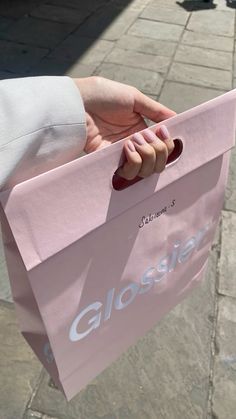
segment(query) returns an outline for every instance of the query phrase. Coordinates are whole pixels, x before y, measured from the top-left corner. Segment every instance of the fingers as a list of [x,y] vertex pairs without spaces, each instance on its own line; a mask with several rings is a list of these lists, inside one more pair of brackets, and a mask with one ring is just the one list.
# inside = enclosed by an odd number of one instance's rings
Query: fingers
[[134,106],[134,112],[138,113],[155,122],[159,122],[161,121],[169,118],[176,115],[176,113],[170,109],[150,98],[142,93],[138,90],[135,90],[134,101],[135,99]]
[[142,165],[142,159],[138,152],[136,150],[134,145],[131,140],[129,140],[124,144],[124,149],[127,160],[121,169],[120,167],[117,172],[119,176],[120,176],[128,180],[131,180],[135,178],[138,174]]
[[174,147],[174,142],[172,138],[171,138],[167,128],[165,125],[161,125],[156,131],[156,135],[162,140],[164,141],[166,146],[167,146],[168,152],[168,156],[173,152],[175,145]]
[[150,147],[151,145],[153,149],[155,154],[155,163],[154,172],[159,173],[163,171],[165,167],[167,161],[168,155],[168,150],[166,145],[165,142],[160,140],[151,130],[147,130],[147,131],[143,133],[144,137],[148,142],[149,140]]
[[142,162],[141,167],[139,171],[138,176],[145,178],[145,177],[149,176],[155,172],[156,158],[156,154],[155,150],[152,146],[148,144],[144,137],[141,133],[135,133],[132,138],[132,140],[135,146],[136,150],[139,154],[141,156]]
[[144,178],[149,176],[154,173],[159,173],[164,170],[168,157],[174,149],[174,144],[166,127],[163,125],[157,129],[158,137],[154,132],[149,129],[147,129],[141,133],[135,133],[130,140],[125,143],[124,149],[127,160],[123,166],[118,169],[118,175],[128,180],[131,180],[138,176]]

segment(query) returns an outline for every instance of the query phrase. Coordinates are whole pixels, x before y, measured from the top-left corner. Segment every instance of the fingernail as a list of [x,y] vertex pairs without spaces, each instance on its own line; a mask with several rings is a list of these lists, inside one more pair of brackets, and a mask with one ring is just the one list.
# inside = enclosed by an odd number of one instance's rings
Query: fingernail
[[133,152],[136,151],[135,147],[131,140],[128,140],[127,143],[127,147],[128,145],[129,150]]
[[154,132],[149,129],[148,129],[144,131],[143,134],[145,138],[146,141],[150,143],[154,142],[158,139],[157,138]]
[[143,145],[147,143],[146,142],[140,133],[136,133],[132,136],[132,140],[139,145]]
[[159,128],[159,137],[160,135],[162,140],[166,140],[170,138],[170,135],[168,130],[166,126],[165,125],[161,125]]

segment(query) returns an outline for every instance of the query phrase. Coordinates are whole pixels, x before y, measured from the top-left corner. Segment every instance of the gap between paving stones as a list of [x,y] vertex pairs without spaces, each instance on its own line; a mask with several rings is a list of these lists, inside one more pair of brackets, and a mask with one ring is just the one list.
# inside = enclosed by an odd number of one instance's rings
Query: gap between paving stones
[[[207,39],[205,35],[200,32],[193,31],[186,28],[183,36],[182,43],[183,45],[187,45],[195,47],[199,47],[203,49],[213,49],[214,51],[233,52],[234,48],[234,38],[232,37],[227,37],[219,35],[213,34],[208,34]],[[222,43],[223,40],[224,46],[219,47],[219,43]],[[210,44],[211,46],[208,45]]]
[[23,419],[57,419],[59,418],[48,416],[48,415],[37,411],[29,410],[25,412]]
[[185,63],[174,62],[167,77],[167,80],[186,83],[187,84],[191,83],[191,84],[215,89],[226,90],[226,91],[231,90],[232,86],[232,80],[230,71],[221,70],[208,67],[199,66]]
[[[177,46],[174,53],[172,57],[172,59],[167,72],[166,75],[165,80],[168,80],[168,77],[171,71],[172,65],[174,63],[176,55],[178,50],[178,46],[181,45],[185,32],[186,29],[188,24],[191,17],[191,13],[190,12],[188,18],[184,27],[184,29],[180,38],[177,44]],[[164,83],[163,84],[164,86]],[[163,87],[162,88],[163,90]]]
[[[164,77],[160,91],[157,95],[160,95],[165,81],[166,80],[169,73],[176,54],[177,50],[178,43],[180,43],[184,34],[184,30],[178,42],[170,41],[168,42],[171,42],[176,45],[173,55],[170,57],[170,61],[165,72],[166,73],[161,76]],[[98,66],[93,73],[94,75],[98,74],[102,76],[102,64],[106,63],[106,57],[107,57],[113,52],[116,47],[116,43],[115,42],[113,48],[109,51],[107,55],[103,60]],[[131,66],[133,65],[126,66],[126,65],[122,63],[123,64],[119,64],[119,67],[130,68],[137,68],[137,66]],[[188,23],[191,16],[191,13],[190,13],[185,24],[186,25],[175,25],[177,26],[181,26],[185,28],[186,28]],[[127,28],[123,36],[128,35],[129,35],[128,32],[132,25],[133,25],[133,21],[128,28],[127,26]],[[152,92],[147,91],[144,89],[142,89],[143,93],[149,94]],[[140,11],[139,15],[136,20],[136,21],[141,20],[139,17],[143,11]],[[144,36],[149,39],[154,39],[152,38],[148,38],[148,36]],[[142,19],[145,20],[150,20],[148,19]],[[134,35],[134,37],[138,37]],[[158,55],[154,55],[157,56],[158,58]]]
[[140,19],[153,22],[156,22],[169,24],[183,27],[186,27],[185,24],[175,23],[177,22],[172,23],[168,21],[161,20],[155,19],[155,20],[150,18],[141,16]]
[[[215,289],[215,305],[214,324],[212,338],[212,352],[210,368],[209,391],[209,396],[208,400],[209,402],[207,419],[223,419],[222,417],[218,418],[218,416],[214,411],[213,401],[214,393],[217,389],[217,386],[215,390],[214,376],[216,357],[220,352],[220,347],[218,346],[217,335],[217,331],[219,316],[219,308],[220,298],[227,300],[227,299],[231,299],[232,301],[236,301],[236,299],[234,296],[230,296],[219,291],[220,272],[221,272],[220,266],[222,254],[222,238],[223,230],[222,232],[223,224],[223,211],[222,216],[220,221],[219,234],[219,242],[215,245],[218,253],[217,260],[216,278]],[[230,212],[234,213],[233,211],[227,211],[229,214]]]
[[[166,75],[166,80],[181,82],[184,84],[191,84],[194,86],[199,86],[206,87],[206,83],[189,83],[189,80],[186,81],[186,83],[182,80],[178,80],[178,78],[170,77],[170,75],[172,68],[173,63],[177,63],[190,65],[192,66],[199,67],[199,65],[198,64],[190,63],[185,63],[176,59],[177,53],[178,55],[178,50],[180,45],[188,45],[187,43],[182,42],[186,36],[187,31],[190,32],[195,33],[195,31],[188,31],[187,27],[192,15],[191,11],[185,25],[185,30],[182,34],[180,38],[171,63],[169,69],[168,73]],[[226,70],[219,69],[218,67],[206,66],[202,64],[201,65],[200,67],[213,69],[225,71]],[[219,86],[213,85],[215,86],[210,86],[210,87],[215,89],[222,90],[223,86]],[[233,80],[234,70],[233,68],[232,74],[231,89],[233,85]],[[228,37],[222,35],[221,38],[227,38],[228,40]],[[236,24],[236,20],[234,15],[234,25]],[[232,65],[234,65],[234,60],[232,60]],[[205,48],[206,50],[210,48]],[[235,49],[235,45],[234,43],[234,47]],[[190,43],[189,45],[192,46]]]
[[[94,15],[102,8],[104,4],[100,6],[96,9],[91,11],[79,24],[74,26],[74,27],[65,37],[52,47],[46,47],[47,51],[43,57],[39,60],[38,66],[44,59],[49,57],[52,51],[56,49],[58,47],[67,39],[77,31],[82,24],[86,23],[86,21]],[[33,48],[36,47],[41,49],[45,49],[45,47],[36,43],[34,45],[26,42],[20,41],[15,42],[14,40],[9,39],[5,38],[1,38],[1,40],[8,42],[14,45],[17,44]],[[53,22],[53,20],[43,18],[39,17],[31,17],[31,13],[33,13],[33,11],[31,11],[28,16],[29,16],[33,19],[40,21],[44,21]],[[68,25],[71,23],[63,23],[57,22],[55,23],[59,23],[62,25]],[[26,72],[27,73],[31,72],[30,71],[30,70]],[[91,42],[92,46],[93,42]],[[14,74],[14,72],[11,73]],[[19,18],[18,21],[20,20]]]
[[[46,55],[40,60],[39,65],[40,65],[43,60],[49,58],[50,58],[50,54],[57,48],[61,46],[70,36],[76,36],[76,33],[80,28],[83,25],[94,15],[101,10],[104,5],[105,4],[103,4],[94,11],[83,20],[77,27],[73,29],[71,33],[66,36],[62,42],[58,43],[58,45],[54,48],[49,51],[47,55]],[[114,44],[112,48],[105,54],[103,59],[97,65],[92,73],[92,75],[96,75],[96,72],[99,71],[99,66],[101,66],[105,60],[109,53],[111,53],[115,47],[118,40],[114,41],[109,42],[114,42]],[[94,41],[99,40],[103,40],[102,34],[101,32],[100,36],[95,39],[91,38],[91,48],[93,45]],[[124,32],[125,35],[131,26],[132,26],[133,22],[133,20]],[[136,19],[138,19],[143,10],[140,10],[138,14]],[[121,16],[124,9],[122,9],[118,15],[117,17]],[[78,36],[78,42],[80,37],[81,36]],[[110,41],[107,39],[105,38],[104,40]],[[106,29],[103,31],[106,31],[107,27]],[[79,56],[78,59],[80,58]]]
[[[213,66],[204,65],[204,64],[199,65],[195,63],[190,62],[192,63],[190,63],[185,61],[177,60],[179,59],[175,60],[174,59],[174,63],[183,64],[192,65],[190,66],[199,67],[207,68],[224,71],[228,73],[231,72],[231,71],[227,69],[227,70],[222,69],[221,67]],[[217,87],[211,87],[209,88],[214,88],[214,89]],[[189,83],[187,82],[187,84],[191,84]]]
[[[30,411],[30,407],[33,400],[36,395],[37,392],[43,379],[44,369],[42,368],[40,375],[36,384],[33,390],[30,398],[25,409],[25,411],[22,419],[30,419],[31,417],[32,416],[28,416],[28,412]],[[36,413],[41,415],[40,417],[39,415],[40,419],[44,413],[42,412],[37,412]],[[34,415],[32,419],[34,419],[38,418],[38,416],[35,418]],[[52,419],[54,419],[53,417]],[[57,419],[56,417],[55,419]]]
[[182,40],[189,21],[191,16],[191,13],[189,13],[189,15],[184,26],[184,29],[181,36],[179,40],[176,44],[176,47],[174,52],[172,56],[166,73],[164,82],[163,83],[160,94],[161,94],[162,91],[164,86],[165,81],[168,79],[168,76],[171,70],[172,65],[174,61],[178,50],[178,46],[180,45]]
[[211,346],[210,369],[209,381],[208,392],[208,400],[207,419],[213,419],[212,398],[213,400],[213,387],[214,367],[215,355],[217,351],[216,346],[216,332],[217,328],[218,310],[218,295],[217,290],[219,278],[219,262],[221,253],[222,233],[222,219],[220,219],[218,230],[218,242],[213,244],[212,249],[215,249],[217,255],[216,262],[216,270],[215,293],[214,308],[213,323],[211,341]]

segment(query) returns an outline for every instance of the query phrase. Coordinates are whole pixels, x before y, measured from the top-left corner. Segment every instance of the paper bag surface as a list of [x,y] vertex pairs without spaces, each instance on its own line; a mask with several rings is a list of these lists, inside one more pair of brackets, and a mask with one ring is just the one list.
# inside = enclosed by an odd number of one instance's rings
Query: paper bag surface
[[121,190],[114,189],[113,174],[122,163],[122,151],[124,140],[17,185],[12,190],[3,192],[0,196],[2,208],[1,215],[3,227],[6,255],[13,295],[22,333],[66,397],[70,399],[93,378],[114,360],[178,303],[202,279],[223,203],[229,163],[230,150],[234,144],[236,108],[236,90],[165,121],[171,136],[181,144],[181,153],[160,175],[155,174]]

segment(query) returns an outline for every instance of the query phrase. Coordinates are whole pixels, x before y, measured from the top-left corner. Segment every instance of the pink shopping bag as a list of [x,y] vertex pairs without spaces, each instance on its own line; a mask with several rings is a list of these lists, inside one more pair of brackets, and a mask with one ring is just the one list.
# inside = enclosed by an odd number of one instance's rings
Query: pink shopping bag
[[113,175],[122,162],[123,140],[103,149],[16,185],[12,190],[2,192],[0,197],[2,208],[1,213],[6,255],[13,296],[22,333],[52,377],[57,386],[63,390],[68,400],[148,330],[155,325],[160,318],[184,298],[187,293],[202,279],[206,266],[209,252],[222,207],[229,163],[230,150],[234,143],[236,107],[236,90],[172,118],[165,123],[176,142],[176,152],[165,171],[130,185],[118,185]]

